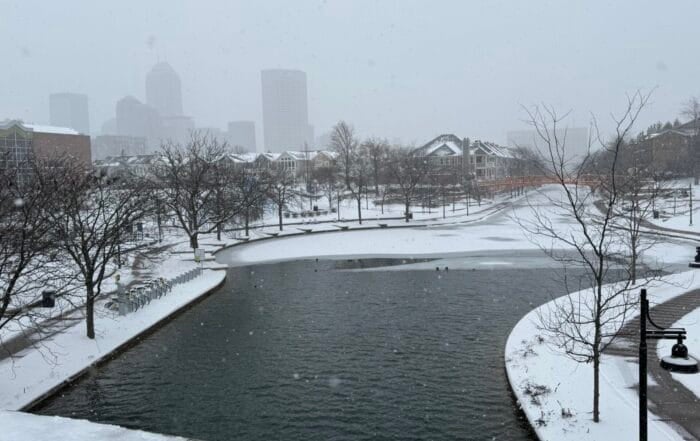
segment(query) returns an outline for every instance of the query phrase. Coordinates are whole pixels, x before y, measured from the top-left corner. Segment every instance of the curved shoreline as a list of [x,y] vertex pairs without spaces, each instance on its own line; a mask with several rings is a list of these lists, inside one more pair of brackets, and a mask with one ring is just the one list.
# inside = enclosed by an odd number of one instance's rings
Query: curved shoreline
[[5,378],[0,385],[3,389],[3,394],[0,398],[0,407],[4,410],[27,410],[35,408],[42,402],[67,387],[86,374],[90,369],[103,364],[135,344],[147,335],[154,332],[212,293],[223,284],[226,278],[225,271],[207,270],[204,275],[185,284],[179,285],[167,296],[152,303],[147,307],[127,316],[125,321],[102,317],[110,327],[98,335],[94,341],[84,338],[82,326],[75,325],[56,335],[50,344],[58,348],[54,355],[56,359],[53,363],[43,360],[43,356],[39,351],[33,350],[19,358],[7,360],[3,369]]
[[154,323],[144,328],[137,334],[132,336],[91,363],[67,378],[61,383],[50,389],[23,406],[18,410],[26,412],[32,412],[41,408],[44,403],[52,398],[63,390],[68,388],[88,374],[92,368],[102,366],[119,356],[136,345],[143,339],[154,333],[188,310],[203,301],[221,287],[226,282],[226,274],[215,286],[207,289],[159,319]]
[[[524,315],[512,329],[505,344],[504,359],[507,380],[513,393],[515,403],[521,410],[539,441],[619,439],[629,439],[631,429],[636,436],[638,418],[637,407],[637,382],[636,359],[603,353],[601,360],[600,380],[601,384],[601,423],[592,423],[591,412],[592,368],[590,364],[578,364],[546,341],[547,336],[537,328],[537,314],[558,300],[571,295],[586,294],[585,290],[561,296],[535,308]],[[662,303],[681,295],[693,285],[699,285],[693,278],[692,271],[666,276],[664,281],[655,281],[647,285],[654,294],[651,302]],[[649,439],[682,440],[682,436],[668,423],[659,419],[649,412]]]

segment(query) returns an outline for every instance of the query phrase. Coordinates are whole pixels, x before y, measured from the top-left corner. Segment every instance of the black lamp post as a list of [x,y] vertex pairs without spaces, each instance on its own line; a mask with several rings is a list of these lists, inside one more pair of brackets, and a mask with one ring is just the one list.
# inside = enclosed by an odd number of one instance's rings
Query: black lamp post
[[[687,338],[685,328],[666,328],[656,325],[649,315],[649,304],[646,289],[641,289],[641,298],[640,329],[639,363],[639,441],[647,441],[648,432],[647,427],[647,339],[670,339],[678,341],[673,345],[671,356],[663,357],[660,364],[662,368],[675,372],[698,373],[698,362],[693,358],[688,356],[688,349],[682,342]],[[653,329],[647,331],[647,321],[652,325]]]

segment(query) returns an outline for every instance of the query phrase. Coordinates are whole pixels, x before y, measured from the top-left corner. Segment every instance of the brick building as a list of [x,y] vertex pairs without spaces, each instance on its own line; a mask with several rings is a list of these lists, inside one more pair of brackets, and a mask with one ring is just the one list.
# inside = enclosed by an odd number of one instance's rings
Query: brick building
[[29,170],[27,162],[31,157],[46,158],[68,155],[87,165],[91,164],[90,136],[82,135],[73,129],[24,123],[20,121],[11,120],[0,122],[0,167],[16,169],[18,174],[18,183],[24,182]]

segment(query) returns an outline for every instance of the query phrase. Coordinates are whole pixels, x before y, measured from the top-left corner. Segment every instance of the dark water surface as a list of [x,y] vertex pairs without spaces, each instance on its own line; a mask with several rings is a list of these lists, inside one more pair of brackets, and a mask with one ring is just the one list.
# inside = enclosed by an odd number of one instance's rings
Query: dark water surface
[[143,341],[47,403],[38,413],[72,417],[206,440],[289,440],[428,439],[531,440],[509,394],[503,366],[503,348],[509,331],[524,314],[562,289],[551,268],[520,268],[504,267],[474,270],[381,270],[345,270],[364,266],[332,261],[301,261],[229,269],[226,286]]

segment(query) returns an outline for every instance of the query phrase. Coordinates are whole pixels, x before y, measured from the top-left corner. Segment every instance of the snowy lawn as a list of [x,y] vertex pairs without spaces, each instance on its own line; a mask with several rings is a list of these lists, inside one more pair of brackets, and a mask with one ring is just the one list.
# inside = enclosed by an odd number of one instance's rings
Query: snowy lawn
[[64,440],[69,441],[77,440],[84,441],[102,441],[106,440],[121,441],[147,441],[186,440],[183,438],[156,434],[140,431],[127,429],[117,426],[93,423],[88,421],[51,416],[44,416],[8,411],[0,411],[0,439],[10,441]]
[[[499,212],[488,211],[473,218],[474,223],[438,222],[419,227],[400,229],[384,229],[353,231],[315,235],[305,235],[251,243],[235,247],[218,255],[218,261],[237,264],[243,264],[314,258],[376,257],[401,257],[405,258],[447,256],[483,250],[528,250],[539,249],[538,243],[548,248],[560,248],[563,244],[554,242],[541,242],[545,239],[525,234],[518,222],[532,221],[532,206],[548,202],[543,195],[533,192],[525,198],[522,198],[512,207]],[[694,257],[694,244],[679,240],[671,242],[664,239],[645,252],[642,260],[662,266],[686,264]],[[565,232],[576,231],[567,215],[552,212],[550,217],[556,229]],[[551,187],[543,191],[551,196],[560,190]],[[401,220],[392,225],[406,225]],[[338,230],[329,226],[326,230]],[[373,227],[377,224],[367,223]]]
[[[601,423],[592,423],[592,394],[593,374],[592,365],[576,363],[548,344],[546,335],[537,328],[537,309],[527,314],[514,328],[508,339],[505,352],[507,375],[523,410],[542,441],[637,439],[638,421],[638,397],[635,387],[638,381],[636,360],[621,357],[604,355],[601,364]],[[700,288],[700,277],[695,277],[696,272],[688,272],[672,275],[648,285],[650,302],[654,304],[669,300],[691,289]],[[649,422],[649,440],[683,440],[670,426],[651,415]],[[551,302],[537,308],[543,311]]]

